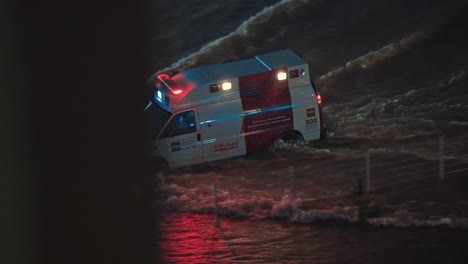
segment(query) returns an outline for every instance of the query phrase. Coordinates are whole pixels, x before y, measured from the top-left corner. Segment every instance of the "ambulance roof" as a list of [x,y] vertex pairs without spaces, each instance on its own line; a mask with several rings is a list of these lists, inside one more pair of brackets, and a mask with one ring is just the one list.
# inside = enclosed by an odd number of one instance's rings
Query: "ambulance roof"
[[194,68],[181,72],[186,80],[197,83],[199,85],[218,82],[224,80],[271,70],[286,67],[288,67],[306,64],[307,63],[292,51],[288,49],[262,55],[255,56],[254,58],[233,62],[221,64],[215,64]]
[[306,69],[308,64],[291,50],[283,50],[256,56],[254,58],[233,62],[221,64],[215,64],[193,68],[180,72],[171,78],[181,86],[180,95],[176,94],[168,93],[170,105],[162,105],[165,109],[171,112],[199,105],[237,98],[239,91],[237,86],[228,91],[217,93],[211,93],[208,88],[208,85],[219,84],[225,81],[231,81],[239,77],[273,70],[283,68],[298,66],[304,66]]

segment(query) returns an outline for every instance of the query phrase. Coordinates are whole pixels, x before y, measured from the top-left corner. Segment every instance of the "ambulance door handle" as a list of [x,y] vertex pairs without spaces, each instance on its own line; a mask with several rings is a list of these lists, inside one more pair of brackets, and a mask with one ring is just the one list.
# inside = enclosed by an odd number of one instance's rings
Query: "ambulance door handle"
[[200,133],[197,133],[197,140],[200,141],[201,139]]

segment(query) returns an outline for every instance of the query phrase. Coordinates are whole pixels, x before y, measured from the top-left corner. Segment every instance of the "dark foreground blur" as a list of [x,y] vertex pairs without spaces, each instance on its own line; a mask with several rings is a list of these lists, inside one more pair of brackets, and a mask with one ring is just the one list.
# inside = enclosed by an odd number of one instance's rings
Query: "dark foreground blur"
[[60,1],[44,2],[25,2],[9,1],[1,4],[2,47],[0,148],[2,229],[1,263],[156,263],[157,247],[155,238],[157,221],[150,207],[150,193],[143,183],[147,170],[145,147],[141,136],[144,132],[144,123],[141,116],[142,95],[140,91],[145,79],[143,54],[139,52],[144,45],[141,33],[143,1],[122,2],[110,1],[88,4],[84,2],[64,3]]

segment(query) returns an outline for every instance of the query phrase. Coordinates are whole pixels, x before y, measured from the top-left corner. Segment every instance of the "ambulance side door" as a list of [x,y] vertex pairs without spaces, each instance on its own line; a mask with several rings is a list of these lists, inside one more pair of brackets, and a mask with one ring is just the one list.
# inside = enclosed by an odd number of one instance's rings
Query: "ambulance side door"
[[159,143],[166,151],[167,155],[167,159],[171,167],[177,167],[199,163],[203,161],[201,145],[199,141],[199,126],[197,126],[197,121],[196,112],[193,108],[192,110],[185,111],[175,114],[170,120],[159,138]]
[[230,100],[225,102],[207,105],[199,108],[199,111],[201,123],[200,127],[201,141],[205,161],[210,161],[245,155],[246,151],[244,139],[242,132],[242,106],[239,100]]

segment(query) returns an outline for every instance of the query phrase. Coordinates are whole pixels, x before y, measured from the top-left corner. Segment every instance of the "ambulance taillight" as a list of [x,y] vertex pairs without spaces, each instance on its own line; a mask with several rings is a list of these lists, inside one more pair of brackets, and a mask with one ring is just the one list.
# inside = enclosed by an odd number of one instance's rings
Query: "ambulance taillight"
[[317,102],[320,108],[321,106],[322,108],[322,99],[320,94],[317,94],[316,97]]
[[320,122],[320,135],[321,139],[326,139],[327,137],[327,131],[325,127],[325,125],[323,119],[322,98],[320,94],[318,92],[316,95],[316,98],[319,110]]

